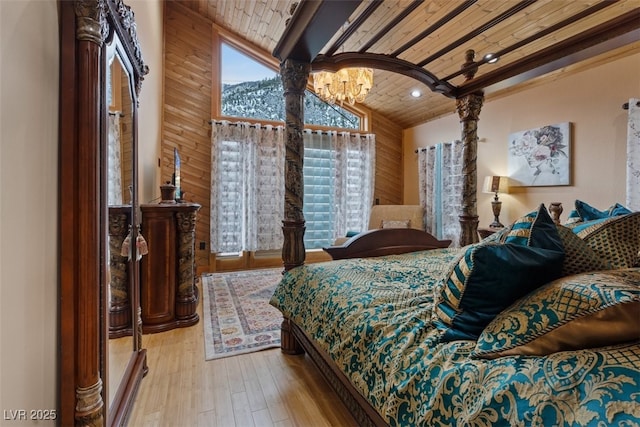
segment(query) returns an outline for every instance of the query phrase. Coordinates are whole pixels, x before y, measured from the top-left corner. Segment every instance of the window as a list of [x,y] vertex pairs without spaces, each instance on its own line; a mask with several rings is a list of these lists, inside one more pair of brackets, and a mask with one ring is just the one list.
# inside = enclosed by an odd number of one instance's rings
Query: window
[[[221,49],[221,115],[228,117],[234,117],[270,121],[284,121],[285,117],[282,82],[278,73],[255,60],[242,53],[228,44],[222,42]],[[312,92],[307,90],[305,94],[305,124],[312,125],[326,126],[336,128],[360,129],[361,117],[339,106],[328,104],[322,101]]]
[[[228,254],[244,251],[260,251],[281,248],[284,193],[280,196],[277,191],[284,191],[284,178],[264,189],[265,177],[275,181],[278,174],[272,169],[254,174],[255,165],[270,157],[284,164],[284,143],[281,152],[260,156],[256,151],[262,146],[261,138],[272,140],[284,139],[282,127],[276,124],[285,120],[282,80],[275,70],[244,53],[233,44],[221,42],[220,113],[225,120],[216,122],[212,134],[212,174],[214,183],[212,187],[211,238],[211,251]],[[367,223],[373,193],[374,136],[345,133],[305,131],[304,184],[305,248],[315,250],[334,243],[336,236],[344,236],[346,231],[363,230]],[[364,116],[341,107],[323,102],[310,90],[305,93],[305,124],[332,128],[360,130]],[[265,122],[274,125],[266,131]],[[366,139],[366,143],[352,142]],[[254,164],[247,169],[247,162]],[[280,168],[279,163],[271,166]]]
[[304,241],[306,249],[318,249],[332,244],[334,240],[334,221],[333,208],[335,201],[333,189],[335,184],[335,163],[331,145],[328,139],[311,140],[308,136],[305,140],[304,163],[303,171],[304,177],[304,189],[303,212],[306,223]]
[[[243,251],[274,250],[282,246],[281,220],[284,215],[284,130],[282,126],[275,127],[223,121],[214,123],[212,132],[211,247],[215,253],[237,253]],[[331,245],[337,236],[344,236],[348,230],[364,230],[367,224],[373,195],[373,180],[375,160],[375,137],[370,135],[305,130],[303,137],[305,146],[304,185],[305,245],[306,249],[316,249]]]
[[304,201],[303,212],[306,222],[304,241],[306,249],[318,249],[332,245],[336,237],[344,237],[348,231],[362,232],[367,228],[374,183],[372,179],[374,150],[373,145],[359,139],[366,138],[356,135],[348,136],[306,131],[304,137],[305,148],[304,159]]

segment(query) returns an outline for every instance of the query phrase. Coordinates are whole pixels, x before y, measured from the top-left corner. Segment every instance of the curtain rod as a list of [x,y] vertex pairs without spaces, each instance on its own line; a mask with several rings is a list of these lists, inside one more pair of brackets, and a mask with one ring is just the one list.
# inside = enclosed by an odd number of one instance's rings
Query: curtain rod
[[[623,104],[622,107],[624,110],[628,110],[629,108],[629,103],[627,102]],[[637,102],[636,103],[636,107],[640,107],[640,101],[639,101]]]
[[[222,122],[220,121],[215,120],[211,120],[210,119],[209,124],[213,125],[214,124],[222,124]],[[227,123],[231,126],[238,126],[238,122],[229,122]],[[330,131],[324,131],[320,130],[319,132],[324,135],[328,135]],[[253,128],[257,127],[256,124],[249,124],[248,127]],[[365,138],[367,134],[361,134],[360,136],[361,138]],[[273,126],[272,130],[276,130],[277,126]],[[361,133],[358,129],[355,133]],[[312,130],[314,132],[318,132],[313,130]]]
[[[215,120],[210,120],[209,123],[212,124],[221,124],[224,122]],[[228,125],[237,127],[239,124],[236,122],[228,122]],[[251,128],[255,128],[258,126],[255,124],[251,124],[251,123],[247,126]],[[277,126],[272,125],[274,129],[278,126],[282,126],[280,125],[275,125]]]
[[423,152],[430,150],[435,149],[435,144],[434,146],[424,147],[414,150],[414,153]]

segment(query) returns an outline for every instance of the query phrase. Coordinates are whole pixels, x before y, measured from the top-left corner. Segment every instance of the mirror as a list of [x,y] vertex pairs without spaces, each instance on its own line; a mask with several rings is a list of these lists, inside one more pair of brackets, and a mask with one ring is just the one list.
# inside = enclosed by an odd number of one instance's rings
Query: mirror
[[107,139],[106,167],[107,171],[108,241],[104,266],[105,270],[106,304],[109,339],[108,344],[108,396],[106,402],[110,409],[114,405],[116,394],[134,350],[132,320],[133,314],[130,296],[131,283],[132,263],[127,247],[131,248],[132,215],[133,197],[133,123],[133,100],[130,81],[130,74],[124,65],[121,50],[117,48],[117,40],[113,40],[107,47],[106,83]]
[[[131,247],[135,248],[138,221],[137,180],[137,108],[142,79],[149,71],[142,58],[133,11],[121,0],[58,0],[60,31],[60,104],[59,127],[60,136],[59,221],[60,252],[59,291],[59,409],[57,422],[61,425],[89,426],[104,425],[125,425],[141,380],[147,371],[146,352],[142,347],[139,296],[139,262],[122,249],[129,234]],[[111,142],[109,132],[110,123],[112,127]]]

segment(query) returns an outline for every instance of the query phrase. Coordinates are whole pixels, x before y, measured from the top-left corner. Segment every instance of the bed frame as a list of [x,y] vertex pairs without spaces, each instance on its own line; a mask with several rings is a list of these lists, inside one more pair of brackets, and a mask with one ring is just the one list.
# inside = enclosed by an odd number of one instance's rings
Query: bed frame
[[300,351],[293,354],[300,354],[307,353],[325,379],[333,389],[354,418],[358,426],[363,427],[376,426],[386,426],[388,425],[378,413],[350,382],[346,376],[339,370],[326,353],[322,349],[318,348],[315,344],[297,324],[287,319],[285,319],[290,329],[291,334],[298,344],[300,349],[304,349],[304,352]]
[[[311,18],[319,11],[333,9],[328,15],[333,23],[341,12],[348,17],[352,11],[346,10],[348,2],[302,2],[297,7],[273,53],[280,61],[280,72],[283,83],[286,116],[285,127],[285,196],[282,257],[284,269],[288,270],[304,264],[305,256],[304,236],[305,222],[303,211],[303,161],[304,95],[312,65],[309,61],[319,53],[321,46],[317,39],[330,39],[333,35],[331,27]],[[459,218],[461,229],[459,245],[464,246],[478,241],[477,188],[477,125],[481,108],[484,101],[484,91],[480,88],[462,92],[456,99],[456,108],[461,122],[462,160],[463,164],[461,194],[462,200]],[[281,330],[281,349],[284,354],[308,354],[353,415],[359,425],[383,426],[387,424],[378,413],[335,366],[324,352],[318,348],[299,326],[285,317]],[[387,231],[383,229],[354,238],[341,247],[331,247],[324,249],[335,259],[387,255],[449,246],[450,241],[439,241],[426,232],[419,236],[411,231]],[[471,83],[477,71],[474,50],[467,50],[460,72],[465,78],[465,83]],[[376,68],[389,69],[387,64],[364,60],[361,64],[351,64]]]
[[429,233],[421,230],[409,228],[403,229],[398,229],[389,228],[385,229],[375,229],[360,233],[348,240],[342,245],[323,248],[325,252],[329,253],[334,260],[352,258],[362,258],[405,253],[432,249],[449,247],[452,241],[450,240],[439,240]]

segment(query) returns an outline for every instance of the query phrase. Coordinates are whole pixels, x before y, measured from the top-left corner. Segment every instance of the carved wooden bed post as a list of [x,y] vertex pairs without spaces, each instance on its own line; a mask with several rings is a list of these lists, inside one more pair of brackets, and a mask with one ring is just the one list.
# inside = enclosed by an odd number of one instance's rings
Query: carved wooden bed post
[[[462,211],[459,217],[461,228],[460,245],[464,246],[478,241],[477,228],[478,224],[477,205],[477,143],[478,139],[477,132],[477,123],[479,119],[479,115],[484,99],[483,91],[478,91],[457,99],[456,104],[462,127],[463,155]],[[468,50],[463,68],[473,64],[475,54],[474,50]],[[464,73],[467,81],[473,79],[478,67],[474,67]]]
[[[304,115],[304,94],[310,71],[310,63],[288,59],[283,61],[280,67],[284,90],[286,118],[285,133],[286,143],[285,166],[285,192],[283,230],[284,238],[282,256],[285,271],[304,264],[305,256],[304,236],[305,228],[305,221],[303,213],[303,197],[304,193],[303,178],[303,162],[304,150],[303,137]],[[291,333],[289,319],[285,318],[281,327],[281,348],[284,353],[291,354],[298,354],[304,352]]]

